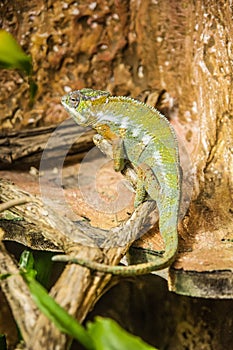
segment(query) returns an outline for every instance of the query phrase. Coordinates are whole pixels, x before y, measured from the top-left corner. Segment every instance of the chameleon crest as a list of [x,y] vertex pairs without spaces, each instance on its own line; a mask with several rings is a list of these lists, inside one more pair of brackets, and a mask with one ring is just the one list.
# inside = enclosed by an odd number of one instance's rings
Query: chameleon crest
[[88,89],[83,89],[70,93],[62,98],[62,103],[65,108],[78,124],[82,126],[91,126],[104,139],[112,144],[115,171],[121,171],[124,167],[124,159],[130,161],[137,170],[137,181],[135,201],[135,208],[144,201],[146,193],[156,202],[159,213],[159,228],[165,244],[165,253],[161,256],[155,256],[153,261],[141,264],[124,267],[120,266],[110,266],[80,259],[74,259],[67,257],[68,261],[74,262],[92,269],[108,273],[125,275],[144,274],[148,272],[165,268],[171,264],[175,256],[178,245],[178,239],[177,228],[181,188],[180,170],[178,146],[174,130],[166,118],[155,109],[139,101],[126,97],[115,97],[104,91]]

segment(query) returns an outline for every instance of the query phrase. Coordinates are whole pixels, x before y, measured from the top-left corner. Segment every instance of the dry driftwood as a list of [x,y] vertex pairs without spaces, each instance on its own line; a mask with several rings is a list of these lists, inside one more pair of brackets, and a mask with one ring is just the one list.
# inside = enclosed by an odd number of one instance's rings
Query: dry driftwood
[[[92,136],[95,134],[93,130],[85,128],[85,133],[83,128],[77,126],[70,117],[58,126],[60,127],[54,126],[35,128],[32,130],[27,130],[14,132],[0,133],[0,145],[1,149],[0,158],[0,169],[4,169],[12,167],[20,167],[18,166],[26,167],[31,164],[35,166],[39,164],[41,159],[42,153],[46,146],[48,159],[47,160],[51,166],[54,159],[57,159],[60,155],[63,156],[62,149],[68,153],[67,161],[72,160],[72,158],[75,154],[76,160],[81,158],[84,152],[88,150],[93,145]],[[56,133],[57,137],[53,139],[53,143],[49,142],[50,137]]]
[[[124,246],[100,248],[96,247],[96,243],[84,233],[83,225],[77,226],[68,219],[61,216],[50,208],[45,208],[39,200],[28,194],[32,202],[20,205],[11,209],[13,213],[23,217],[25,221],[34,227],[33,234],[36,234],[40,242],[44,241],[47,246],[56,247],[62,251],[66,252],[84,259],[89,259],[110,264],[117,264],[125,253],[131,243],[148,220],[148,213],[154,208],[154,204],[147,202],[142,205],[124,225],[118,228],[118,232],[114,229],[114,234],[118,237],[122,235],[125,237],[132,235]],[[100,273],[95,273],[76,265],[67,265],[61,276],[50,292],[57,302],[65,308],[71,315],[76,316],[79,321],[83,321],[88,312],[93,306],[105,289],[110,281],[111,276]],[[36,315],[32,317],[28,315],[27,302],[31,305],[31,300],[30,296],[26,296],[26,301],[20,305],[14,301],[12,303],[13,294],[12,285],[7,280],[3,283],[7,286],[2,290],[7,291],[6,296],[9,299],[15,319],[22,318],[23,321],[28,317],[32,320],[30,325],[24,324],[24,331],[26,344],[28,349],[41,349],[46,347],[46,344],[50,343],[51,348],[64,349],[69,340],[65,335],[60,333],[52,323],[43,315],[39,314],[36,308]],[[27,196],[25,192],[20,190],[10,183],[2,180],[0,184],[1,201],[14,200]],[[4,264],[2,273],[10,273],[17,270],[13,263],[9,264]],[[85,245],[73,241],[74,231],[76,239],[80,236],[80,242],[85,241]],[[20,278],[21,285],[20,290],[27,289]],[[56,222],[57,229],[51,228],[51,222]],[[27,245],[30,246],[30,239],[27,239]],[[10,229],[14,230],[14,223]],[[2,224],[2,229],[4,232],[4,224]],[[16,225],[21,225],[19,220]],[[34,241],[34,247],[37,245]],[[98,228],[96,233],[99,234]],[[15,277],[17,281],[19,277]],[[94,227],[91,230],[95,231]]]

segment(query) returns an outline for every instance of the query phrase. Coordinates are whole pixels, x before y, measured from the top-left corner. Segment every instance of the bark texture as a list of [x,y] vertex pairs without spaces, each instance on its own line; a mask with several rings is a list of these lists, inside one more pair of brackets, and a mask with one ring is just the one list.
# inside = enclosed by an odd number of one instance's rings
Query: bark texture
[[[6,147],[8,141],[12,139],[12,130],[58,124],[68,116],[60,105],[60,97],[68,91],[85,87],[107,89],[115,95],[129,95],[155,106],[167,115],[182,140],[189,155],[181,150],[181,157],[186,165],[186,172],[194,173],[193,188],[188,187],[187,201],[192,198],[189,208],[180,226],[180,250],[178,258],[170,271],[170,289],[178,293],[192,296],[218,298],[232,298],[233,282],[233,233],[233,125],[232,120],[233,112],[232,73],[233,53],[233,8],[230,0],[224,1],[207,0],[187,1],[169,0],[79,1],[10,1],[3,0],[0,5],[0,23],[2,28],[10,31],[26,51],[32,55],[35,79],[38,85],[38,92],[33,108],[28,105],[29,97],[27,80],[14,71],[0,71],[0,121],[2,133],[2,146]],[[225,348],[220,339],[211,345],[212,336],[205,338],[206,349],[218,349]],[[192,341],[198,331],[197,328],[186,342],[186,348],[201,348],[202,341],[195,345]],[[8,163],[12,161],[10,151],[7,155]],[[20,140],[19,145],[28,145]],[[37,142],[33,148],[38,150]],[[13,154],[17,154],[13,146]],[[172,349],[177,349],[173,343]],[[9,128],[11,132],[8,139]],[[220,329],[214,331],[221,333]],[[46,141],[42,138],[42,144]]]

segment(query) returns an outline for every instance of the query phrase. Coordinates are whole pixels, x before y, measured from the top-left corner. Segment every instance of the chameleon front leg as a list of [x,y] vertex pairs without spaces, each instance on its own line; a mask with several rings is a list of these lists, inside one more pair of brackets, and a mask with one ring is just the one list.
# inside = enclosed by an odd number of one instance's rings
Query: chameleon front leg
[[94,135],[93,140],[97,147],[103,152],[109,155],[109,151],[108,146],[107,146],[105,141],[110,142],[112,147],[112,151],[111,158],[113,159],[114,165],[114,170],[118,172],[123,170],[125,165],[125,156],[123,139],[120,137],[114,134],[114,139],[113,137],[110,141],[104,136],[106,135],[97,134],[98,135]]
[[119,171],[123,170],[125,165],[124,152],[124,146],[123,139],[119,138],[117,138],[113,140],[112,146],[113,156],[114,166],[114,170],[118,172]]

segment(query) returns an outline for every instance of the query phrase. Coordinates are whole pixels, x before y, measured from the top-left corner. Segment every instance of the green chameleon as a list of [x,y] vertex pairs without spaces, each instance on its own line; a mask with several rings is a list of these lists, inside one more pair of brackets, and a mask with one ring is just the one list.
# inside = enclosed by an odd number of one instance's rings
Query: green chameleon
[[146,193],[156,202],[159,213],[159,228],[165,244],[165,252],[160,256],[154,256],[153,261],[129,266],[112,266],[76,258],[67,257],[67,261],[73,262],[92,269],[112,274],[125,275],[145,274],[155,270],[160,270],[170,265],[174,259],[178,245],[177,227],[181,189],[181,179],[178,146],[174,130],[166,118],[155,109],[143,103],[128,97],[112,97],[108,92],[89,89],[83,89],[69,93],[62,98],[62,103],[65,108],[78,124],[82,126],[90,126],[97,131],[101,138],[106,139],[112,146],[115,171],[120,171],[124,168],[125,160],[130,161],[137,170],[137,182],[134,206],[136,207],[145,200]]

